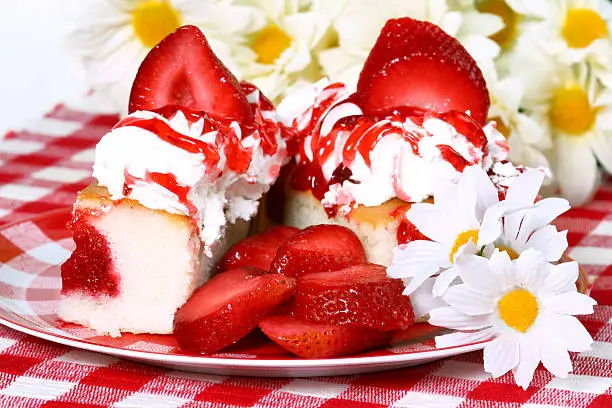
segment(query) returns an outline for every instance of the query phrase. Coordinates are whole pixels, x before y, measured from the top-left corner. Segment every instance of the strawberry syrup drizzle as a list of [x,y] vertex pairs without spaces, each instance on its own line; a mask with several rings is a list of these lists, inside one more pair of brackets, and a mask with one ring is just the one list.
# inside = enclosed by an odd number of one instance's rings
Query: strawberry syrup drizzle
[[128,197],[132,190],[130,186],[135,184],[138,181],[142,181],[153,184],[157,184],[172,192],[177,195],[178,201],[186,206],[189,214],[193,216],[197,214],[197,208],[188,198],[190,187],[182,185],[179,183],[174,174],[159,173],[146,171],[144,178],[136,177],[124,170],[124,179],[123,196]]
[[[241,85],[245,94],[260,92],[255,102],[249,103],[255,118],[254,123],[249,125],[240,125],[239,132],[231,121],[221,118],[216,118],[205,112],[196,111],[177,105],[169,105],[153,111],[164,118],[169,119],[175,116],[178,111],[182,112],[190,126],[200,120],[204,121],[201,135],[211,132],[216,132],[215,144],[207,143],[202,140],[188,136],[176,131],[167,123],[158,117],[148,118],[141,118],[129,116],[116,123],[114,129],[127,126],[135,126],[151,132],[164,141],[191,153],[203,155],[203,162],[208,168],[216,166],[220,163],[219,147],[223,149],[226,157],[226,165],[229,170],[239,174],[243,174],[248,171],[252,160],[253,148],[243,146],[242,141],[243,137],[248,135],[259,141],[262,150],[265,155],[271,156],[277,152],[278,146],[276,135],[280,132],[281,137],[288,140],[293,139],[293,133],[290,129],[283,127],[275,120],[268,118],[274,116],[274,105],[253,85],[243,81]],[[197,209],[187,198],[189,187],[181,185],[173,174],[152,173],[147,172],[144,179],[137,178],[124,171],[125,180],[124,185],[124,196],[128,196],[131,190],[129,186],[139,179],[151,183],[156,183],[177,195],[179,201],[187,207],[192,215],[197,213]],[[268,115],[263,114],[268,111]]]
[[[310,190],[317,199],[321,200],[331,185],[343,181],[333,178],[327,182],[320,167],[335,153],[335,147],[342,135],[349,134],[348,139],[343,143],[341,167],[350,166],[355,160],[358,152],[367,165],[371,167],[371,152],[384,137],[391,133],[401,134],[404,139],[411,147],[415,155],[419,155],[418,144],[423,135],[405,129],[402,124],[409,120],[421,127],[426,120],[432,118],[439,119],[450,124],[471,143],[470,152],[480,151],[486,154],[488,141],[482,127],[465,113],[454,111],[443,113],[432,112],[416,107],[398,107],[373,113],[345,117],[338,120],[326,135],[321,135],[321,125],[326,114],[336,106],[342,103],[357,103],[358,99],[355,94],[343,98],[346,89],[343,84],[335,83],[325,88],[302,117],[309,119],[304,123],[298,118],[294,120],[293,126],[297,133],[295,139],[298,145],[299,161],[290,178],[290,184],[295,190],[306,191]],[[448,161],[458,171],[462,171],[468,165],[472,164],[450,146],[441,144],[437,146],[444,160]],[[334,208],[326,208],[328,215],[333,216],[338,210]],[[314,159],[310,160],[306,150],[311,152]]]

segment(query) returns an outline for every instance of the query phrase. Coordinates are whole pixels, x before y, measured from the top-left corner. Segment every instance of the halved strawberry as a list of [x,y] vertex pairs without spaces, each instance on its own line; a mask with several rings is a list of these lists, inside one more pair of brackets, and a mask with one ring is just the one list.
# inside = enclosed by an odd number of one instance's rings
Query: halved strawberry
[[260,329],[273,341],[288,351],[302,358],[328,358],[351,354],[382,345],[387,344],[391,336],[391,332],[386,332],[370,329],[344,327],[303,321],[287,315],[276,315],[263,318],[259,324]]
[[218,266],[218,271],[220,272],[234,268],[245,266],[255,267],[269,272],[273,260],[279,247],[285,243],[289,238],[297,233],[299,229],[293,227],[281,225],[282,226],[272,226],[264,232],[247,238],[237,243],[228,250],[223,257]]
[[368,57],[361,72],[357,87],[357,94],[366,113],[371,114],[401,106],[413,106],[440,112],[446,112],[451,110],[464,111],[469,110],[472,118],[483,125],[486,120],[490,102],[485,80],[475,61],[460,43],[437,26],[431,23],[405,17],[387,21]]
[[198,353],[213,353],[235,342],[253,330],[262,318],[275,307],[290,298],[293,293],[295,283],[293,279],[277,274],[269,274],[253,268],[237,268],[217,275],[197,290],[183,306],[176,312],[174,320],[174,334],[179,344],[183,349]]
[[308,227],[289,238],[287,242],[279,248],[271,267],[271,271],[289,276],[299,276],[305,274],[338,270],[350,266],[366,262],[365,252],[359,238],[348,228],[342,226],[325,224]]
[[308,274],[298,278],[296,292],[292,308],[293,315],[309,321],[353,327],[363,327],[384,330],[405,329],[414,323],[414,315],[410,299],[402,294],[404,287],[402,280],[387,278],[385,266],[372,264],[362,264],[331,272]]
[[150,51],[140,66],[132,87],[129,104],[129,112],[158,109],[170,104],[183,106],[196,111],[204,111],[214,116],[235,120],[241,123],[249,123],[254,117],[242,88],[234,76],[214,54],[201,30],[194,26],[183,26],[168,36]]

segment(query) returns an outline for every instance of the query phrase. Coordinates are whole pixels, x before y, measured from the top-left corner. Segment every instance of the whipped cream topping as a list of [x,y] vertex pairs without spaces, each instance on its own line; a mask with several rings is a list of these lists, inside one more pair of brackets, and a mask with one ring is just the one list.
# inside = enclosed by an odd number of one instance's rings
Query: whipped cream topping
[[255,113],[255,124],[243,126],[236,122],[214,119],[205,113],[189,111],[179,107],[167,107],[158,112],[138,111],[121,120],[96,146],[93,174],[99,184],[107,188],[113,200],[132,199],[149,208],[193,217],[199,227],[201,239],[208,255],[223,232],[226,221],[232,223],[239,219],[249,220],[257,211],[259,198],[267,191],[277,178],[281,167],[288,159],[284,134],[276,121],[273,107],[255,88],[249,86],[247,98]]
[[281,121],[295,130],[299,146],[298,167],[316,167],[326,182],[327,188],[321,200],[324,207],[340,207],[340,211],[350,211],[351,205],[377,206],[395,197],[408,202],[419,202],[432,196],[440,183],[458,179],[465,167],[475,165],[491,170],[495,163],[507,162],[508,148],[505,138],[496,130],[493,122],[481,127],[465,113],[455,112],[439,114],[413,108],[398,108],[390,112],[375,116],[364,114],[352,89],[341,83],[329,84],[324,80],[284,100],[276,110]]

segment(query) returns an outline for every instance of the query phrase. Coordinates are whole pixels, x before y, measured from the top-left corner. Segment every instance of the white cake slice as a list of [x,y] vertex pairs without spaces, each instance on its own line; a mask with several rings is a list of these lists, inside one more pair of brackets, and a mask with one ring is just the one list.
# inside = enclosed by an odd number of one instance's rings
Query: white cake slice
[[247,235],[249,223],[240,220],[229,226],[223,236],[212,249],[212,258],[205,255],[199,235],[199,230],[189,217],[147,208],[135,201],[127,199],[113,205],[105,188],[92,185],[80,193],[76,203],[72,227],[77,248],[68,262],[62,267],[63,297],[58,313],[64,320],[95,328],[98,332],[117,335],[122,331],[136,333],[171,333],[174,312],[184,303],[194,290],[208,279],[217,260],[230,246]]

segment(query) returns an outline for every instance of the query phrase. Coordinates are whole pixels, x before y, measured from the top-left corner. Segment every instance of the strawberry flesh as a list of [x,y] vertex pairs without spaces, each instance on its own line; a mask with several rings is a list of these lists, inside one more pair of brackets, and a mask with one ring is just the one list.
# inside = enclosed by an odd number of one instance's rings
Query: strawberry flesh
[[95,216],[81,210],[76,210],[69,226],[72,232],[76,247],[68,260],[61,266],[62,294],[67,295],[80,292],[93,297],[115,297],[119,295],[120,277],[114,270],[110,249],[107,239],[88,221]]
[[414,106],[438,112],[447,112],[453,110],[464,112],[469,110],[472,118],[481,124],[485,123],[490,103],[489,96],[484,78],[475,61],[460,43],[437,26],[431,23],[405,17],[387,21],[368,57],[361,72],[357,87],[357,96],[365,112],[374,115],[401,106]]
[[251,268],[237,268],[219,274],[195,291],[188,301],[176,312],[174,320],[174,334],[180,347],[185,350],[197,353],[214,353],[244,337],[255,328],[261,319],[274,308],[290,298],[293,294],[295,283],[293,279],[277,274],[268,274],[264,271]]
[[320,358],[328,358],[352,354],[375,347],[387,344],[391,336],[391,332],[383,332],[376,330],[361,328],[355,328],[303,321],[288,315],[276,315],[266,317],[260,321],[259,326],[266,336],[286,350],[300,357],[309,359]]
[[310,321],[352,327],[362,327],[383,330],[405,329],[414,323],[414,315],[410,299],[402,294],[404,286],[401,280],[388,278],[385,267],[373,264],[363,264],[332,272],[308,274],[298,278],[296,293],[292,307],[292,315]]
[[230,248],[223,257],[218,266],[219,272],[239,267],[248,266],[264,270],[269,271],[273,260],[279,247],[285,243],[290,237],[296,234],[299,230],[296,228],[288,226],[272,226],[264,232],[247,238],[239,242]]
[[253,114],[242,88],[237,80],[218,58],[214,54],[201,30],[194,26],[183,26],[168,36],[150,51],[140,66],[132,87],[129,104],[129,113],[139,110],[152,110],[162,108],[167,105],[179,105],[197,111],[204,111],[214,117],[230,119],[247,124],[252,122]]
[[364,249],[358,237],[348,228],[342,226],[325,224],[308,227],[289,238],[287,242],[279,248],[270,268],[272,272],[294,277],[306,274],[339,270],[352,265],[356,265],[366,262],[366,257]]

